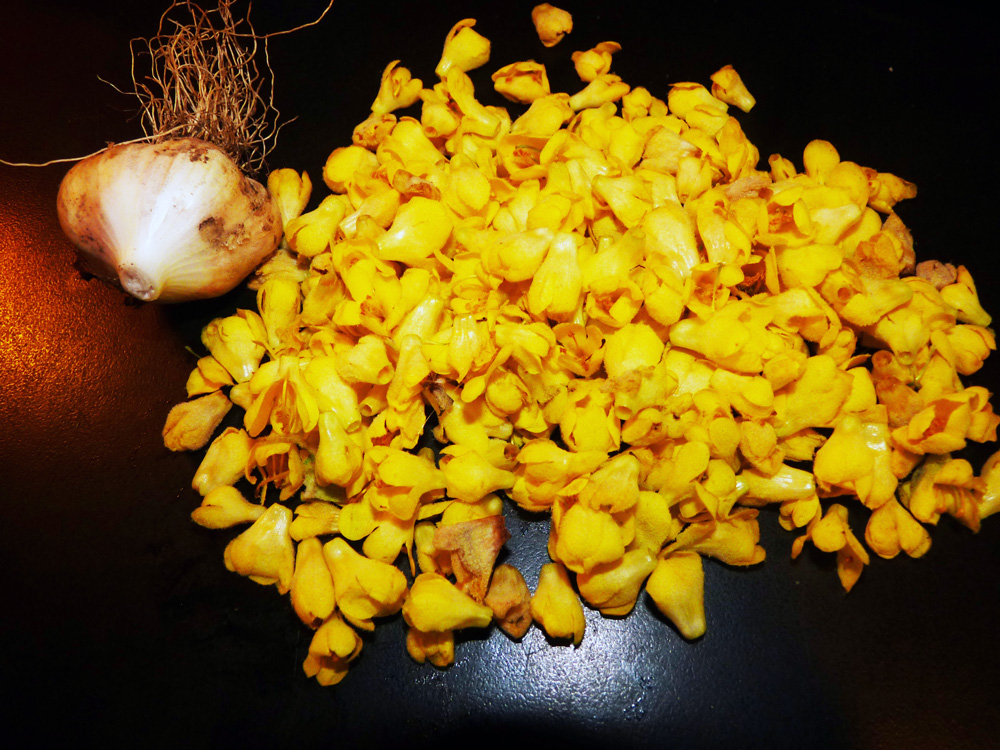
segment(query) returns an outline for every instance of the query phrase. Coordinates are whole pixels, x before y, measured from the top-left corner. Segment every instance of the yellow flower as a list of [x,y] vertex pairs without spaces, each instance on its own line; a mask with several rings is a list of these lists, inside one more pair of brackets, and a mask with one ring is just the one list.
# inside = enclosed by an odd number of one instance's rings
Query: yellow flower
[[577,240],[575,236],[569,233],[559,232],[554,236],[545,259],[539,267],[531,282],[527,295],[528,309],[537,318],[547,317],[553,320],[562,321],[569,320],[576,312],[579,305],[582,292],[582,275],[578,259]]
[[898,482],[891,468],[890,457],[889,430],[886,424],[862,421],[852,414],[846,414],[838,422],[832,434],[816,453],[813,470],[821,493],[838,494],[837,490],[846,490],[853,493],[869,508],[876,509],[893,498]]
[[974,531],[978,531],[980,524],[979,505],[984,483],[982,479],[975,476],[971,465],[967,460],[954,458],[947,454],[927,457],[908,480],[902,484],[899,495],[900,501],[919,522],[936,525],[942,513],[947,513]]
[[188,398],[199,395],[207,394],[218,390],[224,386],[233,384],[233,378],[214,357],[208,356],[199,359],[196,367],[190,374],[186,386]]
[[551,638],[560,640],[565,639],[572,640],[574,645],[579,645],[584,635],[585,627],[585,619],[582,605],[571,583],[565,567],[557,562],[544,564],[540,571],[538,585],[531,599],[530,610],[532,617],[545,631]]
[[610,73],[605,73],[599,75],[589,82],[585,88],[572,95],[569,100],[569,105],[574,111],[578,111],[589,108],[598,107],[603,104],[617,101],[629,92],[631,87],[618,76]]
[[299,173],[292,169],[284,168],[272,171],[268,175],[267,182],[268,190],[278,206],[283,226],[287,226],[289,221],[299,216],[304,210],[310,198],[312,186],[311,180],[306,172]]
[[850,591],[857,581],[865,565],[869,564],[869,555],[848,527],[848,512],[845,506],[833,503],[822,517],[818,515],[809,524],[805,535],[799,537],[793,542],[792,557],[796,558],[802,551],[805,541],[810,540],[819,549],[825,552],[836,552],[838,576],[845,591]]
[[602,564],[612,563],[622,558],[627,541],[624,537],[624,532],[609,511],[589,507],[575,501],[557,518],[553,517],[552,536],[555,540],[554,557],[569,569],[577,573],[587,572]]
[[228,570],[235,572],[263,585],[277,585],[278,591],[283,594],[290,590],[295,562],[295,552],[289,529],[292,518],[292,511],[276,502],[270,506],[251,526],[228,544],[224,552],[224,561]]
[[305,474],[301,450],[297,444],[279,436],[269,435],[255,441],[251,449],[249,458],[246,465],[244,475],[252,484],[257,481],[253,474],[259,470],[262,482],[257,491],[263,500],[268,484],[280,488],[279,500],[284,503],[301,488],[305,479]]
[[229,427],[213,440],[196,472],[191,486],[203,496],[220,486],[232,485],[242,477],[251,451],[252,441],[245,431],[234,427]]
[[584,51],[577,51],[572,54],[571,58],[578,76],[585,82],[592,81],[599,76],[609,72],[612,60],[612,55],[621,50],[621,45],[615,42],[608,41],[597,44],[594,48]]
[[[324,166],[323,175],[324,181],[332,192],[340,194],[346,194],[358,176],[371,176],[374,172],[378,165],[378,159],[376,155],[366,148],[355,145],[335,148],[327,158]],[[329,199],[324,199],[320,206],[324,206]],[[330,202],[330,208],[334,202]],[[286,235],[289,233],[286,227]]]
[[249,383],[250,391],[254,398],[244,417],[244,424],[251,437],[259,436],[269,424],[279,434],[288,436],[312,431],[316,427],[319,412],[314,393],[304,377],[299,356],[288,354],[264,363],[254,374]]
[[213,320],[202,330],[201,337],[202,343],[212,355],[230,374],[237,383],[246,382],[257,369],[266,351],[264,342],[267,338],[266,329],[259,315],[251,311],[241,310],[234,315]]
[[689,524],[665,550],[667,554],[681,550],[688,550],[712,557],[730,565],[756,565],[765,559],[765,551],[759,544],[759,530],[756,518],[757,510],[750,508],[744,508],[731,516],[717,520],[711,519]]
[[300,255],[307,258],[312,258],[327,250],[333,243],[339,227],[349,212],[350,207],[344,196],[327,196],[314,210],[291,219],[285,227],[285,238],[291,248]]
[[311,537],[300,542],[296,550],[295,569],[291,580],[290,597],[294,609],[301,620],[309,627],[316,628],[332,614],[336,605],[334,586],[332,577],[323,556],[322,545],[318,539]]
[[523,134],[546,137],[554,135],[575,113],[569,105],[569,95],[562,93],[554,93],[535,98],[527,110],[512,123],[511,134]]
[[466,71],[472,70],[482,66],[489,60],[491,48],[490,41],[481,35],[472,28],[477,20],[469,18],[461,20],[454,25],[446,37],[442,55],[435,69],[436,75],[443,80],[446,76],[449,69],[454,66],[461,70]]
[[410,266],[419,265],[430,259],[444,248],[452,233],[452,223],[442,203],[416,195],[400,207],[387,232],[377,240],[378,256],[381,260],[403,262]]
[[204,447],[209,441],[218,426],[232,407],[232,403],[220,390],[176,405],[169,410],[162,432],[164,444],[171,451],[194,450]]
[[424,632],[411,627],[407,629],[406,644],[407,651],[413,660],[420,664],[428,661],[436,667],[443,668],[451,665],[454,661],[454,648],[455,644],[453,631],[438,631]]
[[617,561],[598,566],[577,576],[577,582],[581,596],[592,606],[600,610],[604,616],[623,616],[628,614],[634,607],[644,582],[657,566],[657,558],[646,549],[629,550]]
[[749,112],[755,104],[755,99],[746,88],[741,78],[731,65],[727,65],[710,76],[713,83],[711,93],[718,99],[738,107],[745,112]]
[[344,618],[354,626],[366,630],[374,630],[373,618],[391,615],[400,610],[407,591],[405,575],[399,569],[388,563],[370,559],[352,549],[342,537],[336,537],[323,546],[324,557],[333,576],[337,606]]
[[866,527],[865,539],[871,549],[882,558],[891,559],[904,550],[910,557],[922,557],[930,547],[931,543],[930,535],[924,527],[893,497],[873,512]]
[[299,285],[295,280],[278,276],[266,279],[257,290],[257,303],[261,318],[268,336],[267,341],[268,348],[272,355],[289,346],[286,342],[294,337],[290,334],[297,329],[297,320],[301,304],[301,295]]
[[443,448],[441,462],[447,484],[447,495],[464,502],[475,502],[490,494],[500,490],[508,490],[512,488],[515,480],[513,472],[496,467],[473,447],[452,445]]
[[957,310],[958,319],[963,322],[983,326],[989,326],[991,322],[991,317],[981,306],[975,285],[970,273],[964,266],[958,266],[958,279],[952,284],[948,285],[941,289],[941,295],[943,299]]
[[495,90],[509,100],[521,103],[529,103],[550,94],[549,82],[544,65],[530,60],[506,65],[495,72],[492,76]]
[[317,482],[322,485],[334,485],[348,487],[360,477],[362,470],[364,445],[360,434],[352,434],[348,432],[341,417],[334,411],[325,411],[318,415],[317,424],[319,440],[315,453],[315,473]]
[[193,521],[204,527],[216,529],[225,528],[245,523],[252,523],[265,513],[264,506],[248,502],[239,490],[231,486],[224,485],[215,488],[205,494],[200,506],[193,511],[191,515]]
[[646,583],[646,590],[658,608],[675,626],[684,638],[691,640],[701,637],[706,632],[706,623],[704,607],[704,573],[700,555],[695,552],[685,551],[678,551],[661,558]]
[[422,82],[418,79],[413,79],[409,70],[399,65],[399,59],[389,63],[383,71],[380,88],[377,96],[371,107],[371,111],[379,116],[397,109],[405,108],[415,103],[419,98],[419,93],[423,86]]
[[312,502],[302,502],[295,508],[295,516],[290,528],[290,534],[293,539],[300,542],[306,539],[336,534],[339,530],[339,520],[341,513],[341,507],[325,499]]
[[436,573],[422,573],[417,576],[402,607],[403,616],[408,625],[423,632],[451,631],[457,629],[473,627],[484,628],[492,622],[494,612],[487,606],[477,602],[461,591],[445,577]]
[[303,670],[308,677],[315,677],[320,685],[329,686],[339,683],[346,675],[349,663],[358,657],[363,643],[358,635],[338,614],[334,614],[316,630],[311,641],[306,659],[303,664]]

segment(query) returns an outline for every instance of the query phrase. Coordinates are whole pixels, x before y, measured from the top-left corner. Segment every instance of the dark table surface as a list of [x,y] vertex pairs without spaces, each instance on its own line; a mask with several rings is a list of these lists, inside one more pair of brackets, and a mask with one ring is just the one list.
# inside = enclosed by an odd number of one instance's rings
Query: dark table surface
[[[706,563],[707,636],[685,643],[643,597],[629,618],[608,620],[588,610],[586,636],[579,648],[551,647],[537,628],[516,644],[495,629],[459,640],[454,667],[444,671],[411,662],[404,649],[405,625],[398,616],[379,626],[341,686],[322,689],[300,671],[310,637],[283,596],[224,570],[221,553],[231,534],[203,530],[188,519],[199,498],[189,486],[199,454],[170,454],[159,434],[168,408],[182,398],[202,325],[242,304],[240,292],[214,301],[176,306],[139,305],[74,270],[74,250],[59,230],[54,201],[65,166],[0,169],[0,565],[5,584],[0,629],[0,736],[36,743],[60,739],[117,746],[268,746],[415,747],[459,740],[517,744],[559,737],[575,747],[993,748],[1000,723],[1000,520],[988,518],[978,536],[946,518],[932,532],[933,546],[924,559],[874,560],[850,595],[843,594],[829,556],[809,554],[790,560],[792,539],[769,510],[760,517],[767,562],[749,571]],[[997,313],[997,138],[993,122],[998,64],[989,22],[948,6],[832,1],[812,10],[781,3],[563,3],[576,17],[574,33],[552,50],[538,44],[529,20],[531,2],[337,2],[322,25],[272,41],[277,105],[291,118],[269,163],[309,171],[317,184],[325,158],[365,116],[385,64],[396,58],[429,81],[450,25],[469,16],[493,43],[492,61],[474,79],[485,92],[489,72],[518,58],[545,61],[555,89],[576,90],[569,53],[611,39],[623,45],[612,70],[664,97],[670,82],[702,81],[726,63],[736,66],[759,104],[739,120],[763,157],[778,151],[800,164],[803,145],[815,137],[832,141],[845,159],[903,176],[919,185],[919,196],[898,208],[915,235],[917,256],[967,264],[988,308]],[[154,31],[160,8],[151,3],[14,1],[5,4],[0,25],[0,159],[28,162],[81,155],[140,134],[133,101],[107,85],[129,83],[128,39]],[[544,557],[547,526],[510,510],[508,554],[533,584]],[[258,30],[275,30],[309,20],[322,9],[323,0],[291,4],[259,1],[254,9]],[[996,390],[999,369],[995,358],[971,381]],[[978,466],[991,449],[965,453]]]

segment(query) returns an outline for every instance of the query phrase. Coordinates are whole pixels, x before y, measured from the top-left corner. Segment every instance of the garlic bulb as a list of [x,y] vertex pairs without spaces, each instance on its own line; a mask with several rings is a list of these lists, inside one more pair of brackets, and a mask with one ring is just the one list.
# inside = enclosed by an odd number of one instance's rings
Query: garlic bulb
[[277,207],[262,184],[246,176],[218,146],[195,138],[179,138],[162,142],[115,145],[76,164],[62,180],[57,201],[60,224],[93,273],[119,283],[128,293],[140,299],[170,302],[213,297],[231,290],[280,244],[283,226]]

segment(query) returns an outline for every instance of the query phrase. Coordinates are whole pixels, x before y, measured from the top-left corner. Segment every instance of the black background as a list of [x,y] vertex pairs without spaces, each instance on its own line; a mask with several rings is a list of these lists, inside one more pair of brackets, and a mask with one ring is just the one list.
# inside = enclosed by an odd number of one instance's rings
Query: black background
[[[769,510],[760,517],[767,562],[752,571],[706,563],[707,636],[685,643],[643,597],[629,618],[608,620],[590,611],[580,648],[552,647],[537,628],[516,644],[495,630],[460,641],[450,670],[415,665],[406,655],[401,617],[379,625],[341,686],[322,689],[300,671],[310,637],[283,596],[224,570],[221,551],[232,534],[203,530],[188,519],[200,500],[189,484],[201,456],[164,450],[159,432],[197,357],[200,326],[246,302],[244,294],[183,306],[138,305],[73,269],[74,253],[55,218],[55,194],[67,164],[39,169],[0,167],[0,571],[4,581],[0,630],[0,736],[22,741],[99,741],[110,747],[439,746],[455,741],[525,743],[559,738],[577,747],[991,748],[1000,722],[1000,521],[988,518],[978,536],[943,518],[925,559],[874,560],[850,595],[842,593],[830,557],[813,553],[790,561],[792,539]],[[987,308],[997,313],[997,140],[993,117],[998,65],[991,24],[954,6],[872,3],[563,2],[574,14],[575,31],[552,50],[539,45],[530,22],[531,2],[337,2],[321,25],[271,42],[277,105],[289,119],[269,165],[309,171],[322,198],[321,164],[366,115],[385,64],[397,58],[428,82],[451,24],[469,16],[493,43],[492,62],[472,75],[482,99],[493,104],[487,75],[507,63],[530,57],[545,63],[555,90],[578,90],[569,54],[608,39],[623,44],[612,71],[662,97],[673,81],[707,82],[726,63],[736,66],[759,104],[739,121],[763,156],[778,152],[801,165],[801,150],[813,137],[831,140],[844,158],[915,181],[920,194],[898,210],[915,235],[917,256],[967,264]],[[6,2],[0,25],[0,159],[30,162],[81,155],[140,134],[133,100],[112,89],[129,84],[129,38],[154,32],[160,8],[146,2]],[[521,567],[532,586],[545,559],[546,524],[510,510],[507,560]],[[253,9],[261,33],[307,22],[322,10],[322,0],[291,4],[260,0]],[[972,381],[996,391],[999,367],[993,359]],[[963,453],[978,466],[991,446]]]

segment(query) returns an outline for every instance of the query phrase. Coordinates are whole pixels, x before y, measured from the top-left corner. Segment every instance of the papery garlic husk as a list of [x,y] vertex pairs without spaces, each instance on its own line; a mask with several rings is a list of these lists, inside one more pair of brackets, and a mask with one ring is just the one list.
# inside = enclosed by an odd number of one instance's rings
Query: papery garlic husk
[[263,185],[244,174],[224,151],[211,143],[193,138],[178,138],[162,142],[115,145],[76,164],[62,180],[57,201],[59,219],[64,232],[80,252],[85,265],[93,274],[118,282],[125,291],[141,300],[171,302],[216,297],[233,289],[281,243],[282,225],[279,210]]

